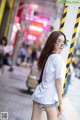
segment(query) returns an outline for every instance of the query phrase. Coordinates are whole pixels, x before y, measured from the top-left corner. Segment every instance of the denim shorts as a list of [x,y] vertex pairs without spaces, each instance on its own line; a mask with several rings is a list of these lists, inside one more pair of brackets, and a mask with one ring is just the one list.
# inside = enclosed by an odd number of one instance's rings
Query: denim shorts
[[52,104],[44,104],[38,103],[39,107],[42,108],[55,107],[57,107],[57,103],[59,102],[56,101]]

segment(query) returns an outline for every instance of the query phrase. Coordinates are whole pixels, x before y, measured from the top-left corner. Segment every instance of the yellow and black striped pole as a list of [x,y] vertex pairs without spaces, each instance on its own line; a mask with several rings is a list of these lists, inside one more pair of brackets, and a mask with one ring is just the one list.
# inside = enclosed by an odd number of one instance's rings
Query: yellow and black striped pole
[[[68,6],[65,6],[63,12],[62,19],[61,20],[60,27],[59,31],[62,32],[63,32],[64,28],[65,20],[66,22],[66,17],[68,10]],[[62,93],[63,93],[63,92],[62,91]]]
[[66,71],[64,83],[63,89],[62,93],[64,94],[64,90],[66,83],[66,81],[68,73],[71,60],[72,54],[74,47],[74,43],[76,39],[76,35],[78,28],[78,27],[80,20],[80,8],[79,6],[76,19],[75,24],[73,31],[72,37],[70,45],[70,48],[68,54],[68,58],[66,64]]
[[[66,22],[66,17],[68,10],[68,6],[65,6],[63,12],[62,19],[61,20],[60,27],[59,31],[62,32],[63,32],[64,28],[65,20]],[[58,101],[58,106],[59,108],[60,104]]]
[[61,21],[60,26],[60,27],[59,31],[63,32],[65,22],[67,13],[68,11],[68,6],[65,6],[64,9]]

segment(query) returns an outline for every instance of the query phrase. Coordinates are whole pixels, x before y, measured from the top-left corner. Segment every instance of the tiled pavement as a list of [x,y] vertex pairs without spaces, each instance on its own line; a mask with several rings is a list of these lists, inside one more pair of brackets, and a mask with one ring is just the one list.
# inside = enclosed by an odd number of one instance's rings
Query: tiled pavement
[[8,112],[8,114],[9,120],[31,120],[31,119],[30,116],[31,118],[32,103],[31,96],[27,94],[27,89],[25,83],[25,82],[27,78],[28,73],[29,75],[29,70],[21,68],[16,68],[15,66],[15,69],[13,73],[8,72],[8,68],[6,68],[6,70],[2,78],[1,80],[0,78],[0,112]]
[[[7,120],[31,120],[32,104],[32,100],[30,95],[28,94],[27,93],[27,89],[25,83],[25,82],[30,71],[29,69],[24,68],[14,67],[14,71],[12,73],[7,70],[10,69],[6,67],[5,70],[4,74],[1,80],[1,77],[0,80],[0,112],[8,112],[9,119]],[[73,119],[67,119],[70,120],[80,120],[80,114],[79,116],[80,110],[80,102],[79,104],[80,98],[80,91],[79,93],[80,87],[80,81],[78,79],[74,78],[71,82],[71,86],[70,84],[67,96],[68,100],[67,98],[64,102],[65,105],[64,105],[68,112],[69,111],[70,113],[71,108],[70,108],[72,104],[72,108],[74,107],[75,112],[76,111],[78,119],[76,117]],[[70,115],[74,116],[74,112],[73,110],[70,114]],[[45,120],[45,117],[43,113],[43,117],[44,119],[42,120]],[[67,104],[66,102],[67,100]]]
[[74,77],[73,79],[72,77],[71,83],[69,87],[67,96],[69,99],[72,105],[73,105],[76,112],[78,116],[78,120],[80,120],[80,79]]
[[31,108],[32,104],[31,106],[32,100],[31,102],[30,96],[26,96],[22,95],[24,96],[16,95],[14,93],[14,95],[11,93],[7,93],[6,91],[6,96],[4,91],[3,93],[2,91],[2,96],[5,96],[3,97],[1,98],[0,96],[0,112],[8,112],[9,116],[8,114],[9,118],[9,120],[30,120]]

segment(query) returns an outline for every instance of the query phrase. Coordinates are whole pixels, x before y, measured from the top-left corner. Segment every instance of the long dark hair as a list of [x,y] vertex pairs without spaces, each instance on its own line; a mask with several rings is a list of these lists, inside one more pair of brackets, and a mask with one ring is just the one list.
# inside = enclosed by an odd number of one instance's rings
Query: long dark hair
[[66,36],[64,35],[65,34],[59,31],[55,31],[51,33],[48,38],[42,51],[38,62],[38,68],[41,69],[42,67],[43,61],[45,60],[46,56],[52,52],[58,37],[61,35],[63,35],[65,40],[64,42],[66,45]]

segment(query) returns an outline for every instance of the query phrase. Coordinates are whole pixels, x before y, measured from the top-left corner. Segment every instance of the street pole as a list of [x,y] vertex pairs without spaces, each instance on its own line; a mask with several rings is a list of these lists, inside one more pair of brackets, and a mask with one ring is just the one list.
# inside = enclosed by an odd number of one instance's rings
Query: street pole
[[[19,43],[21,39],[23,36],[23,31],[22,30],[18,30],[16,37],[16,41],[14,47],[12,58],[12,63],[9,69],[10,72],[11,70],[11,73],[14,69],[13,70],[13,65],[16,63],[18,50],[19,50]],[[20,22],[20,26],[21,24],[22,19]]]
[[[16,40],[13,52],[12,58],[11,59],[12,63],[9,69],[10,73],[11,72],[14,70],[13,65],[15,64],[17,57],[17,53],[18,51],[20,38],[23,36],[23,32],[18,30],[16,37]],[[26,7],[26,5],[24,3],[22,6],[18,7],[19,1],[16,1],[14,7],[13,14],[11,22],[11,25],[14,21],[14,17],[17,15],[17,11],[22,8]],[[10,40],[12,33],[11,35],[13,27],[13,26],[12,24],[11,29],[9,32],[9,35],[8,36]],[[22,24],[22,20],[21,18],[20,25]]]
[[[12,33],[13,27],[14,19],[17,14],[17,11],[18,1],[15,0],[14,6],[13,9],[11,21],[9,27],[8,37],[7,37],[9,41],[9,45],[10,45],[10,41]],[[12,56],[11,60],[12,64],[10,66],[9,71],[13,71],[13,64],[12,66],[13,62],[13,57],[15,56]]]

